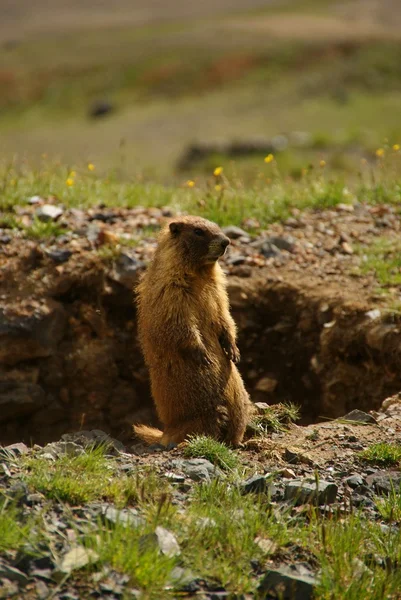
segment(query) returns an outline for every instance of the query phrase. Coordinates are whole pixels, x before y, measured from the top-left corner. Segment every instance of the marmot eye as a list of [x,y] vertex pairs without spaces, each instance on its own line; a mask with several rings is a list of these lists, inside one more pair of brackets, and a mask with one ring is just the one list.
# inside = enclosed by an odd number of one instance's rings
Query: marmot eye
[[194,231],[194,233],[198,236],[202,236],[204,235],[204,231],[203,230],[199,228],[195,228]]

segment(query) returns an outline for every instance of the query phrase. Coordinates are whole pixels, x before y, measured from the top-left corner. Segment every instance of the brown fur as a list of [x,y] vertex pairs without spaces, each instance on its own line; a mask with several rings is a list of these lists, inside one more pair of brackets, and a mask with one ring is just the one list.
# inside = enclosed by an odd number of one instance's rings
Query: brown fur
[[252,411],[252,406],[240,375],[234,363],[239,361],[239,353],[236,343],[236,326],[230,314],[225,277],[217,260],[224,253],[229,241],[217,225],[199,217],[182,217],[171,222],[161,231],[155,256],[137,289],[139,314],[138,319],[139,337],[146,363],[150,372],[152,393],[160,420],[164,426],[164,432],[142,425],[134,426],[135,433],[148,443],[180,443],[190,434],[204,434],[236,446],[241,442]]

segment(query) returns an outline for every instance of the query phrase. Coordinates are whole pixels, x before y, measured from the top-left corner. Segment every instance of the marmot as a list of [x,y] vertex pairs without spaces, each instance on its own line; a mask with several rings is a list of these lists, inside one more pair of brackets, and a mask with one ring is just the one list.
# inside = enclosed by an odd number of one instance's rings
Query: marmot
[[236,341],[236,326],[230,314],[225,275],[217,261],[225,252],[230,241],[216,224],[199,217],[185,216],[171,221],[160,233],[157,248],[153,259],[137,288],[138,320],[139,339],[150,374],[152,393],[160,420],[164,427],[164,432],[144,425],[134,425],[134,432],[147,443],[159,443],[165,446],[183,441],[188,435],[203,434],[236,446],[242,441],[253,407],[236,366],[240,356]]

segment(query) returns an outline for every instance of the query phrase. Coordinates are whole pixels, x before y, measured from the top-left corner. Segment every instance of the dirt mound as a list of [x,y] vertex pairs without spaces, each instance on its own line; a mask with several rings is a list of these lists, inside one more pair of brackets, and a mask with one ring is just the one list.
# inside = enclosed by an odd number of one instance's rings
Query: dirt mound
[[[102,429],[125,442],[130,441],[132,422],[155,422],[148,379],[136,338],[136,317],[132,290],[155,247],[154,233],[144,234],[131,246],[120,245],[127,231],[145,231],[144,227],[156,229],[167,213],[161,210],[125,209],[77,211],[71,208],[60,219],[70,228],[63,235],[41,242],[27,240],[23,231],[10,231],[0,255],[0,368],[1,444],[22,440],[42,443],[59,438],[62,433],[78,429]],[[352,250],[351,242],[374,238],[377,232],[375,220],[383,218],[383,212],[363,207],[355,211],[340,207],[335,211],[306,214],[283,225],[276,224],[255,239],[237,228],[226,229],[234,241],[224,264],[229,277],[229,292],[233,313],[239,329],[239,343],[242,354],[240,368],[253,401],[269,402],[290,401],[301,405],[304,423],[339,416],[354,408],[376,409],[385,398],[401,390],[399,317],[372,304],[375,283],[371,276],[349,277],[349,271],[359,259]],[[397,235],[400,223],[397,215],[385,212],[390,235]],[[322,222],[329,223],[331,228],[323,231]]]

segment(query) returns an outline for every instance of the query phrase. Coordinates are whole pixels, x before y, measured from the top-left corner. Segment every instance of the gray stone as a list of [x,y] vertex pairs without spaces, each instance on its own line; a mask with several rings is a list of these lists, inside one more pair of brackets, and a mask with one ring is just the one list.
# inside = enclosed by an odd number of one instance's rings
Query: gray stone
[[63,213],[63,209],[57,206],[49,204],[44,204],[38,208],[35,212],[36,217],[43,222],[48,222],[57,220]]
[[4,561],[0,558],[0,579],[4,578],[9,580],[18,582],[21,585],[25,585],[28,583],[29,579],[23,572],[16,568],[9,565]]
[[31,307],[22,309],[18,314],[14,309],[10,311],[6,308],[0,308],[0,362],[9,365],[13,365],[23,361],[50,356],[55,353],[58,344],[64,334],[66,323],[66,314],[61,304],[51,300],[39,303],[33,301]]
[[141,552],[143,552],[151,548],[158,548],[162,554],[168,557],[172,557],[180,555],[181,551],[178,543],[173,533],[162,527],[157,526],[154,533],[142,535],[139,539],[139,548]]
[[137,282],[140,270],[144,268],[144,263],[138,259],[135,255],[126,251],[121,253],[113,265],[113,267],[108,274],[110,278],[130,290]]
[[352,422],[368,424],[376,424],[377,422],[373,416],[358,409],[355,409],[341,418],[341,420],[344,420]]
[[13,459],[19,457],[28,453],[29,451],[28,447],[24,443],[20,442],[21,443],[16,443],[9,445],[5,447],[0,447],[0,459],[5,460]]
[[65,249],[60,249],[54,248],[56,249],[49,249],[45,250],[46,255],[50,258],[55,262],[59,264],[61,264],[67,262],[72,255],[72,251]]
[[120,524],[125,527],[129,527],[136,528],[143,526],[146,522],[144,518],[138,515],[136,509],[123,509],[119,510],[111,505],[103,505],[101,509],[101,513],[104,519],[109,522],[115,524]]
[[295,244],[295,240],[292,236],[284,237],[277,236],[273,236],[268,238],[268,241],[280,250],[285,250],[289,252],[293,252],[294,250]]
[[232,225],[231,226],[227,226],[222,229],[223,233],[228,237],[231,239],[237,239],[241,237],[248,237],[248,233],[239,227]]
[[271,258],[280,255],[280,250],[275,245],[270,242],[266,240],[259,248],[259,252],[266,258]]
[[298,480],[294,480],[286,484],[284,496],[286,500],[294,500],[296,505],[308,503],[321,505],[334,503],[336,499],[338,488],[336,484],[322,480],[318,481],[318,488],[315,482],[309,482]]
[[2,381],[0,384],[0,422],[5,422],[9,420],[18,418],[32,414],[42,408],[46,402],[46,398],[44,390],[38,385],[26,382],[8,381]]
[[257,597],[263,599],[276,598],[280,598],[280,600],[307,600],[312,599],[317,582],[312,573],[305,568],[294,565],[289,567],[282,567],[278,569],[268,571],[259,584],[258,591],[262,594]]
[[195,459],[183,460],[176,460],[172,461],[173,467],[177,468],[186,474],[190,478],[195,481],[210,481],[211,478],[221,476],[222,472],[208,460],[200,458],[193,458]]
[[273,494],[276,490],[272,484],[269,484],[268,480],[265,475],[260,475],[256,474],[240,484],[240,488],[242,492],[246,494],[251,493],[269,493]]
[[363,478],[359,475],[356,474],[349,477],[345,479],[345,483],[350,487],[354,489],[362,485],[363,485]]
[[85,453],[81,446],[72,442],[58,441],[60,442],[53,442],[46,445],[43,449],[43,455],[50,454],[53,458],[57,458],[61,456],[67,455],[71,457],[79,456]]
[[61,573],[66,574],[70,573],[98,560],[98,556],[96,552],[90,549],[87,549],[81,546],[77,546],[73,548],[63,556],[59,565],[57,571]]
[[389,494],[393,489],[398,490],[401,484],[401,473],[398,471],[378,471],[366,477],[366,481],[367,485],[371,487],[376,493],[382,493]]

